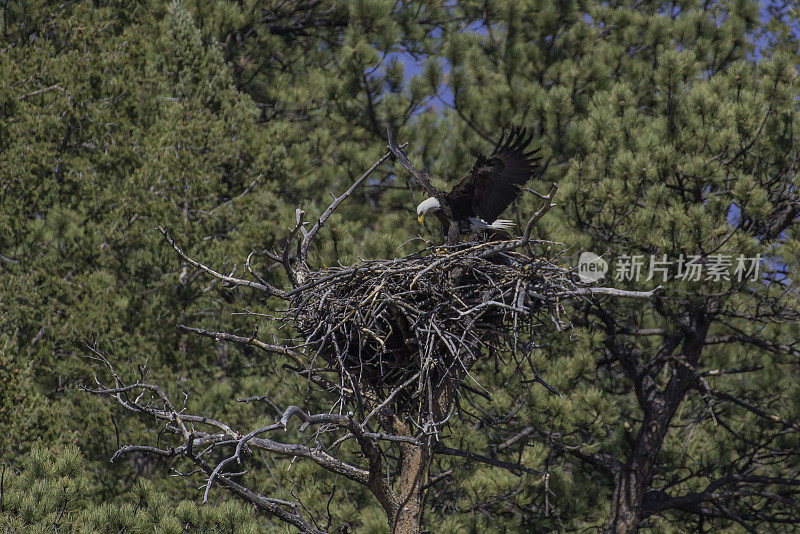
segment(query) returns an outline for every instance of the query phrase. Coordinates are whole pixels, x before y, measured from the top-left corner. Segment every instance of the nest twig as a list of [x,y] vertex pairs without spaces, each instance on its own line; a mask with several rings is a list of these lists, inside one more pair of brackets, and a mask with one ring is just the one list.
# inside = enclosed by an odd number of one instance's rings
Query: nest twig
[[497,253],[499,242],[468,246],[428,249],[419,254],[388,260],[365,261],[355,265],[309,272],[305,290],[291,301],[286,317],[295,325],[306,346],[338,374],[342,383],[381,399],[392,397],[393,408],[431,422],[432,390],[438,390],[448,381],[460,381],[482,355],[505,350],[517,350],[519,340],[533,338],[535,326],[548,322],[563,327],[560,310],[564,297],[579,291],[569,270],[558,266],[548,259],[515,252]]
[[[239,483],[244,471],[229,471],[245,461],[249,449],[284,457],[303,458],[370,489],[394,526],[416,494],[418,506],[426,489],[438,479],[429,473],[432,455],[449,455],[506,469],[516,475],[542,473],[524,464],[446,446],[440,431],[457,407],[459,391],[478,384],[470,374],[477,360],[504,352],[524,354],[517,362],[528,361],[535,381],[555,392],[533,366],[530,354],[541,325],[565,326],[562,304],[568,299],[596,295],[648,298],[656,291],[642,292],[580,286],[569,269],[556,265],[551,253],[537,254],[533,249],[552,250],[553,243],[531,240],[532,227],[550,208],[558,187],[554,184],[547,195],[537,194],[545,202],[529,220],[520,239],[431,248],[409,256],[316,270],[309,267],[308,256],[312,243],[335,210],[392,154],[385,154],[311,224],[300,209],[281,250],[261,253],[286,273],[286,284],[277,284],[251,264],[255,251],[246,258],[243,275],[226,274],[188,256],[162,228],[158,228],[183,261],[230,287],[244,287],[257,292],[270,302],[281,301],[277,315],[297,334],[286,344],[259,339],[257,329],[245,335],[186,326],[182,328],[219,341],[243,344],[287,358],[287,367],[314,385],[337,395],[320,414],[293,405],[281,410],[266,394],[240,400],[244,402],[263,402],[280,415],[272,424],[246,431],[204,415],[187,413],[186,398],[180,410],[159,385],[148,382],[144,367],[135,383],[126,383],[107,358],[95,350],[95,358],[108,368],[114,383],[107,385],[98,378],[91,393],[112,397],[127,410],[163,421],[165,431],[177,437],[174,446],[125,445],[115,456],[134,452],[189,459],[207,478],[204,500],[215,483],[304,532],[323,532],[308,521],[303,503],[264,496]],[[302,421],[300,432],[312,428],[315,435],[301,443],[285,442],[278,436],[294,417]],[[413,168],[392,139],[391,150],[428,190],[431,186],[424,175]],[[359,451],[351,458],[338,446],[352,438]],[[221,461],[213,456],[221,449],[230,453]]]
[[[246,261],[247,270],[257,281],[220,273],[186,255],[159,226],[168,241],[185,261],[231,286],[246,286],[287,302],[282,312],[284,322],[299,333],[295,343],[274,346],[257,339],[187,327],[201,335],[253,345],[269,352],[281,354],[292,360],[291,368],[309,380],[339,394],[340,410],[347,404],[365,418],[362,425],[385,410],[408,419],[424,433],[435,433],[448,417],[459,389],[476,384],[469,371],[483,355],[522,351],[528,361],[538,325],[549,324],[564,328],[562,305],[565,300],[595,293],[648,298],[653,292],[627,292],[609,288],[579,287],[571,271],[532,251],[537,243],[550,246],[554,243],[531,240],[532,226],[548,212],[558,188],[554,183],[548,195],[536,194],[545,201],[525,225],[522,237],[506,241],[484,242],[431,248],[409,256],[385,260],[362,261],[354,265],[313,270],[308,264],[309,247],[330,216],[393,152],[404,162],[401,147],[391,143],[391,151],[382,157],[327,208],[307,231],[304,211],[297,209],[296,222],[281,251],[264,253],[284,269],[293,289],[282,289],[261,278]],[[534,379],[555,393],[534,368]]]

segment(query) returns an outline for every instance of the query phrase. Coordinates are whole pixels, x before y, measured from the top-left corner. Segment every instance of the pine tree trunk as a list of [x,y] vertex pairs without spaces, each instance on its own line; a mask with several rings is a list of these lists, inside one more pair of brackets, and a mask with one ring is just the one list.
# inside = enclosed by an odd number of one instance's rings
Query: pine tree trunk
[[645,496],[651,484],[657,457],[669,429],[671,421],[692,383],[693,377],[691,370],[696,363],[703,349],[710,322],[707,315],[699,311],[692,321],[692,328],[683,340],[682,358],[688,365],[677,366],[668,384],[661,390],[657,389],[653,380],[642,383],[643,398],[647,401],[647,413],[635,441],[629,462],[615,474],[615,489],[611,506],[611,513],[606,532],[611,533],[637,533],[639,523],[649,515],[645,510]]
[[390,527],[393,534],[416,534],[420,532],[420,525],[424,508],[425,486],[427,482],[431,456],[428,445],[419,446],[411,445],[403,445],[400,476],[396,488],[397,505],[393,516],[389,518]]
[[614,494],[612,498],[610,518],[605,531],[610,534],[628,534],[637,532],[641,513],[641,503],[643,494],[641,481],[639,480],[636,472],[626,468],[616,477]]

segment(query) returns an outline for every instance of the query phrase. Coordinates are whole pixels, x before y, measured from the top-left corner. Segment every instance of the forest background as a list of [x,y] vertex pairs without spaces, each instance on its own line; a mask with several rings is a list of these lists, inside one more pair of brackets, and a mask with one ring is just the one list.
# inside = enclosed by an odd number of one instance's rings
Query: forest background
[[[532,188],[560,184],[557,206],[537,225],[536,236],[564,243],[567,267],[585,250],[605,257],[729,253],[763,258],[756,281],[670,281],[653,303],[606,301],[570,307],[570,332],[543,332],[532,361],[562,397],[520,379],[507,357],[488,357],[473,372],[487,392],[450,423],[448,442],[494,457],[519,459],[545,475],[518,474],[457,458],[437,459],[436,472],[450,472],[431,490],[423,525],[441,532],[615,530],[615,521],[654,531],[761,531],[797,528],[800,475],[800,327],[797,285],[800,250],[798,178],[798,20],[797,3],[733,1],[620,2],[572,1],[446,2],[366,0],[206,1],[163,2],[3,0],[0,15],[0,527],[14,531],[208,531],[291,532],[290,527],[241,503],[219,487],[201,507],[203,476],[172,477],[179,466],[140,453],[109,462],[120,443],[157,443],[158,425],[79,389],[103,369],[92,355],[103,354],[126,376],[145,372],[176,396],[185,392],[191,409],[251,429],[268,414],[235,399],[264,394],[313,409],[304,381],[286,378],[281,359],[192,335],[177,324],[271,336],[287,334],[256,312],[264,304],[255,296],[224,287],[182,263],[155,227],[164,226],[190,254],[222,270],[239,267],[251,252],[278,247],[293,225],[297,207],[315,215],[385,153],[388,122],[416,165],[433,175],[439,188],[453,182],[513,124],[532,128],[548,166]],[[439,230],[418,228],[414,208],[424,195],[400,166],[389,160],[329,220],[312,255],[317,266],[409,253],[420,247],[417,234],[436,241]],[[249,484],[268,494],[290,495],[331,532],[386,532],[385,514],[367,492],[305,462],[267,457],[250,471]],[[526,195],[509,216],[522,222],[539,204]],[[615,281],[620,288],[649,290],[657,281]]]

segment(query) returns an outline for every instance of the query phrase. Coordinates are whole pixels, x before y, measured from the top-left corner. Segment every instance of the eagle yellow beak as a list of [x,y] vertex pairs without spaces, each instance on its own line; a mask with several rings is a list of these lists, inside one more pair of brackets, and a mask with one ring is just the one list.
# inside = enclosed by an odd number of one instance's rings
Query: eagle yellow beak
[[422,225],[424,225],[424,218],[425,216],[423,212],[422,214],[418,215],[417,219],[419,224]]

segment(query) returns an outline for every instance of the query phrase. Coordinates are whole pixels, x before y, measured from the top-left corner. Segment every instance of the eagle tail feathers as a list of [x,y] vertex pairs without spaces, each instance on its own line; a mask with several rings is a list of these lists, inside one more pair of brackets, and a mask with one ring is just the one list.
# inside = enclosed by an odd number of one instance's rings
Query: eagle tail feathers
[[511,220],[501,219],[496,219],[493,223],[489,225],[489,228],[495,230],[507,231],[515,227],[515,223]]
[[490,224],[478,218],[469,218],[472,233],[485,230],[506,231],[513,229],[516,226],[513,220],[499,219]]

